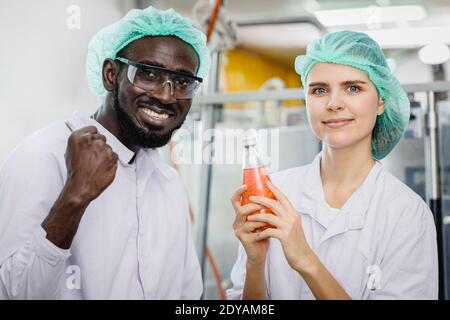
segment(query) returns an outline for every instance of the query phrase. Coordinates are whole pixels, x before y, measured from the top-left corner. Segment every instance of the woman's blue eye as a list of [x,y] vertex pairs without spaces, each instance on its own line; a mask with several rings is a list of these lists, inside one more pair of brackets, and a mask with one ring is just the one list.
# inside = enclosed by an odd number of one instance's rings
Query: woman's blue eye
[[360,88],[356,86],[350,86],[346,89],[350,92],[353,93],[358,93],[360,90]]
[[326,92],[325,88],[319,88],[321,87],[313,89],[312,93],[315,94],[322,94]]

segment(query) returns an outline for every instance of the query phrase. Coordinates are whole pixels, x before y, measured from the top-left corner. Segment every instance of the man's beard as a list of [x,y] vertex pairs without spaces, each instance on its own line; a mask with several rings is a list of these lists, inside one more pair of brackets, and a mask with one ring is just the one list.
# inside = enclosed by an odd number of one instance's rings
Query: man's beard
[[182,126],[184,122],[186,117],[184,117],[180,123],[171,131],[165,134],[162,134],[157,132],[147,125],[149,131],[147,132],[142,128],[138,127],[132,120],[131,118],[121,105],[118,98],[118,89],[117,86],[113,97],[112,106],[113,110],[114,110],[119,123],[126,138],[132,145],[136,145],[140,146],[144,148],[158,148],[166,145],[169,141],[174,131],[178,129]]

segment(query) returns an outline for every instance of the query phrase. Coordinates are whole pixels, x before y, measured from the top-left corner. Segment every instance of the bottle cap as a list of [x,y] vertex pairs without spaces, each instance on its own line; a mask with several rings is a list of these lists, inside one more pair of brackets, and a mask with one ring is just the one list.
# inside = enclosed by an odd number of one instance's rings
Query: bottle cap
[[243,139],[243,143],[244,147],[255,146],[256,146],[256,137],[252,136],[245,136]]

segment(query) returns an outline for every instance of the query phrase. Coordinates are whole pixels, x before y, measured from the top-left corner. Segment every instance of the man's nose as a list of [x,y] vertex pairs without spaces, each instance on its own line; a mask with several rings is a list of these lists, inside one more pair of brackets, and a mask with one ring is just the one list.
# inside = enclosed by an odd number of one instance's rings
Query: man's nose
[[162,101],[160,102],[167,103],[172,103],[176,101],[176,99],[174,96],[174,86],[171,80],[166,80],[166,81],[162,83],[159,89],[155,92],[158,96],[158,99]]

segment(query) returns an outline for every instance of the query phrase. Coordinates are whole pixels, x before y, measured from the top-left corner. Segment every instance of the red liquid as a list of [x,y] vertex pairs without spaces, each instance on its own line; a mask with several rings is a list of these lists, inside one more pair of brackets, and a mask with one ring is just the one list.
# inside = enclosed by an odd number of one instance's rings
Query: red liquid
[[[243,183],[247,185],[247,188],[242,195],[241,204],[244,205],[250,203],[249,196],[263,196],[271,199],[275,199],[273,194],[266,185],[266,182],[271,180],[270,179],[265,169],[262,165],[261,167],[244,169],[243,172]],[[255,229],[256,230],[263,230],[267,228],[274,228],[273,226],[269,225]],[[264,208],[264,212],[273,214],[272,210],[268,208]],[[248,214],[249,215],[256,214],[260,211],[256,211]]]

